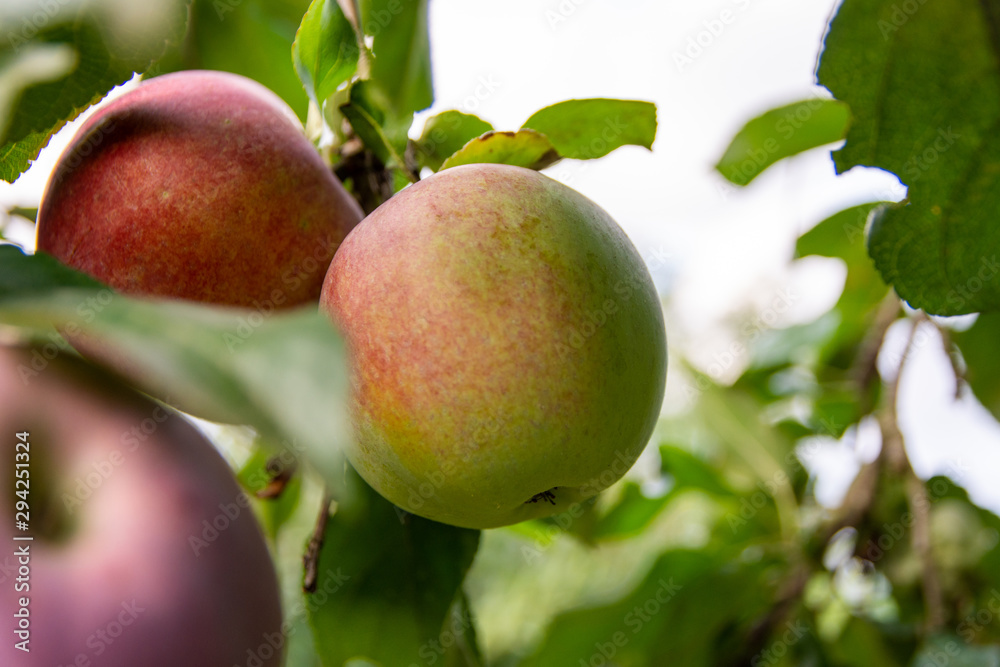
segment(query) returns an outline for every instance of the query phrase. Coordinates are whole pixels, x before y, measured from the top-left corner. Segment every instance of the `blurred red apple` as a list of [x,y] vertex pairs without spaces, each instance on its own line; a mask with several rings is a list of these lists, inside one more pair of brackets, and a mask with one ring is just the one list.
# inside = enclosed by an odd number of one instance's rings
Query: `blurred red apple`
[[574,190],[534,171],[505,165],[480,164],[446,169],[400,192],[366,218],[341,245],[326,278],[320,303],[345,334],[353,361],[353,412],[357,441],[348,452],[351,462],[374,489],[405,510],[442,522],[473,528],[495,527],[558,512],[570,512],[621,477],[642,453],[658,417],[664,390],[667,351],[661,305],[646,267],[626,235],[606,212]]
[[341,241],[363,214],[305,136],[295,114],[280,98],[253,80],[222,72],[184,71],[152,79],[99,109],[79,130],[51,175],[38,215],[37,248],[127,294],[169,297],[262,309],[294,306],[318,298],[327,267]]
[[269,551],[248,502],[223,459],[188,422],[78,362],[61,356],[39,374],[31,372],[31,349],[0,347],[0,436],[4,441],[0,483],[0,543],[0,611],[4,640],[0,645],[0,664],[21,667],[79,666],[84,667],[217,667],[237,664],[280,665],[283,641],[279,591]]

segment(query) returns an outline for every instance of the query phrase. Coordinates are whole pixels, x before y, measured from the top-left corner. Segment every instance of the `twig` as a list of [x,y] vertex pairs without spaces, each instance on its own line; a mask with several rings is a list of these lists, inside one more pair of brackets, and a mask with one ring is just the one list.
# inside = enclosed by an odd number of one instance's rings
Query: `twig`
[[303,590],[307,593],[315,592],[318,582],[319,561],[321,553],[332,500],[328,490],[324,488],[324,492],[319,514],[305,553],[303,557],[305,574],[304,572]]
[[888,386],[884,409],[879,418],[883,441],[883,450],[880,456],[884,456],[892,471],[905,476],[908,494],[908,502],[914,522],[911,537],[911,543],[921,563],[922,586],[927,613],[925,621],[925,631],[929,634],[943,626],[943,603],[941,586],[933,559],[930,537],[930,505],[924,484],[915,473],[906,453],[904,438],[898,424],[897,404],[899,388],[903,371],[913,349],[917,331],[929,319],[922,311],[916,317],[898,365],[896,375]]
[[896,321],[901,307],[901,303],[895,292],[890,291],[880,304],[873,322],[860,346],[852,370],[852,376],[864,395],[868,394],[867,390],[878,376],[877,369],[877,359],[889,327]]
[[925,631],[930,635],[943,626],[944,617],[941,585],[934,562],[930,534],[930,504],[925,485],[910,469],[907,479],[908,498],[914,519],[911,543],[921,563],[922,584],[927,611],[925,622]]
[[961,397],[965,375],[960,362],[957,347],[953,344],[949,330],[941,325],[936,321],[930,320],[933,324],[939,333],[944,351],[950,363],[955,379],[955,386],[954,399],[958,401]]

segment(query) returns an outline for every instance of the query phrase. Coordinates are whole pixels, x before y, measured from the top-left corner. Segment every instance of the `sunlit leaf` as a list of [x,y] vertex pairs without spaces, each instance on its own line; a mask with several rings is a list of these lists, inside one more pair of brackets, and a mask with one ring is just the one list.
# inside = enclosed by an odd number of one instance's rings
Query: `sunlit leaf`
[[850,118],[850,110],[846,104],[833,100],[813,99],[781,107],[767,112],[748,122],[734,138],[716,167],[727,179],[738,185],[746,185],[775,162],[811,149],[842,140],[846,133]]

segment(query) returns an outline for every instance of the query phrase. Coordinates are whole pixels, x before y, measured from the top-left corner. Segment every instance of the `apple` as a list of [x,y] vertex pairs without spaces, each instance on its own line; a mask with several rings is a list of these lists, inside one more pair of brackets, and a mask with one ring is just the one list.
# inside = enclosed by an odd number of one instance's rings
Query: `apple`
[[293,111],[271,91],[246,77],[221,72],[185,71],[154,78],[102,107],[84,123],[62,155],[48,183],[38,212],[37,248],[127,294],[176,298],[266,310],[316,302],[330,260],[343,238],[363,216],[360,209],[310,143]]
[[[275,571],[263,535],[227,464],[203,436],[179,416],[127,389],[75,359],[57,358],[40,374],[26,373],[37,350],[0,346],[0,438],[4,439],[0,501],[2,552],[0,556],[0,610],[4,639],[0,646],[0,664],[23,667],[87,666],[206,667],[240,664],[281,665],[283,644],[281,607]],[[15,521],[25,521],[28,530],[19,530]]]
[[352,361],[352,411],[356,440],[346,455],[364,479],[387,499],[411,513],[462,527],[489,528],[560,512],[570,512],[621,477],[643,451],[659,415],[664,390],[667,352],[661,305],[645,264],[627,236],[604,210],[574,190],[532,170],[503,165],[479,164],[446,169],[398,193],[368,216],[343,242],[328,271],[319,303],[345,335]]

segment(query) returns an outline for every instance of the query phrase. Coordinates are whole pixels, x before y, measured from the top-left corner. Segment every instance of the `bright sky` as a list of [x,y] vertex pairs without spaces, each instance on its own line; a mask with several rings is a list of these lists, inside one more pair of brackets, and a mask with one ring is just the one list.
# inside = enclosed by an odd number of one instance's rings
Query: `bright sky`
[[[836,211],[860,202],[902,198],[904,191],[893,176],[869,170],[836,177],[827,151],[819,150],[778,164],[745,190],[730,190],[712,168],[732,137],[749,118],[776,106],[824,93],[814,85],[815,60],[834,0],[431,0],[431,24],[437,104],[419,117],[416,130],[430,113],[455,108],[479,115],[499,129],[515,129],[539,107],[570,98],[615,97],[655,101],[659,111],[659,131],[653,151],[627,147],[599,161],[557,164],[546,173],[573,186],[606,208],[632,238],[668,299],[668,335],[672,344],[706,370],[734,338],[731,317],[764,309],[786,294],[793,302],[778,326],[808,321],[828,309],[837,298],[844,272],[836,261],[818,260],[789,265],[796,236]],[[900,411],[913,463],[921,476],[948,472],[981,503],[1000,513],[1000,426],[971,396],[952,401],[953,380],[939,344],[929,335],[913,356],[902,385]],[[817,459],[825,473],[817,490],[824,501],[836,503],[857,466],[854,450],[846,441]],[[54,160],[68,138],[63,134],[38,164],[13,187],[0,185],[0,205],[35,206]],[[667,413],[682,401],[683,381],[676,372],[668,378]],[[889,339],[898,348],[907,334],[897,326]],[[25,225],[20,239],[29,243],[31,228]]]

